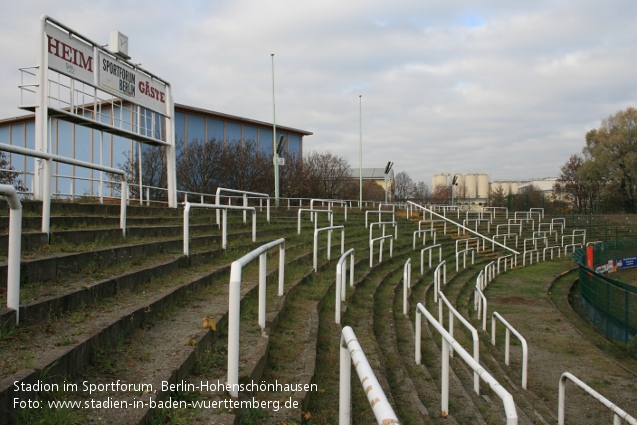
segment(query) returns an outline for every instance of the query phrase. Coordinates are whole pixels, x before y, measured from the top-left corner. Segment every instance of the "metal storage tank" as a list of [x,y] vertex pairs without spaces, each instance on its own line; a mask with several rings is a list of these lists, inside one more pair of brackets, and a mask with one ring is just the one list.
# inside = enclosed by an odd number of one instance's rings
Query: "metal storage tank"
[[503,191],[503,195],[506,196],[507,196],[511,193],[510,190],[511,185],[510,182],[501,182],[501,186]]
[[457,176],[456,183],[458,185],[456,189],[456,193],[461,193],[457,191],[460,190],[461,192],[463,185],[464,187],[464,177],[462,174],[456,173],[452,175],[450,183],[453,181],[453,176]]
[[495,193],[499,192],[502,188],[502,183],[500,182],[494,182],[490,184],[490,193]]
[[439,186],[447,186],[447,175],[442,173],[437,173],[439,174],[434,175],[432,179],[432,190],[434,190]]
[[465,198],[477,198],[477,185],[478,187],[477,178],[477,174],[466,174],[464,179],[465,187]]
[[487,199],[489,196],[489,178],[488,174],[484,173],[480,173],[482,174],[478,174],[477,191],[477,197],[483,199]]
[[517,182],[511,182],[510,187],[510,194],[518,194],[518,189],[519,183]]

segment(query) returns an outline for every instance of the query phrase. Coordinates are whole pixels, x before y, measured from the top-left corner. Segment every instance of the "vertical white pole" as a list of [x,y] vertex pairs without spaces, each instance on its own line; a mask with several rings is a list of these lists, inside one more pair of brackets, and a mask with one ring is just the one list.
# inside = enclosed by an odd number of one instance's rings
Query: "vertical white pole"
[[265,333],[266,305],[266,286],[267,264],[267,250],[259,256],[259,306],[258,319],[261,329],[263,335]]
[[177,194],[176,171],[176,157],[175,134],[175,122],[174,101],[172,95],[172,90],[170,85],[166,85],[167,109],[168,118],[166,121],[167,126],[166,131],[166,140],[170,145],[166,147],[167,173],[167,183],[169,207],[173,208],[177,208]]
[[420,304],[419,303],[416,309],[415,324],[415,360],[416,364],[421,364],[421,326],[422,328],[421,319],[422,314],[419,309]]
[[339,386],[339,425],[351,425],[351,357],[348,349],[341,335],[340,350],[340,363]]
[[184,255],[189,256],[189,217],[190,205],[186,200],[186,204],[184,210],[183,235],[183,249]]
[[280,296],[284,295],[284,286],[285,264],[285,245],[284,243],[279,246],[279,290],[278,295]]
[[448,410],[449,406],[449,344],[445,338],[443,338],[442,343],[442,349],[441,358],[442,362],[441,379],[441,409],[443,416],[447,416],[449,412]]
[[222,248],[225,249],[227,248],[227,209],[223,209],[222,214]]
[[20,289],[20,271],[21,249],[22,223],[22,207],[15,193],[15,191],[12,186],[13,191],[12,200],[7,197],[10,207],[9,239],[8,256],[7,261],[8,265],[7,284],[7,307],[16,310],[16,325],[19,325]]
[[362,95],[359,95],[359,132],[360,138],[359,145],[359,192],[360,190],[359,197],[359,209],[363,210],[362,209],[362,195],[363,191],[362,174]]
[[230,387],[229,394],[233,397],[238,397],[239,354],[240,315],[241,281],[242,265],[237,262],[233,262],[231,266],[231,272],[229,290],[228,332],[228,383]]
[[341,308],[341,301],[343,297],[342,294],[342,285],[343,287],[342,278],[342,272],[343,274],[342,264],[337,264],[336,269],[335,294],[335,323],[340,324]]
[[272,94],[273,116],[273,158],[274,166],[275,188],[275,204],[278,209],[279,206],[279,169],[277,148],[276,129],[275,97],[274,72],[274,54],[271,54],[272,70]]

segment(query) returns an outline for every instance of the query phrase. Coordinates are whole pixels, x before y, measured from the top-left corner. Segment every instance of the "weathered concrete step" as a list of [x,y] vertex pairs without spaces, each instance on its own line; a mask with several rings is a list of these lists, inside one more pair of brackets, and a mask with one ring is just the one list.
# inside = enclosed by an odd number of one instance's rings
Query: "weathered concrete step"
[[[107,267],[123,260],[128,260],[140,256],[148,256],[165,252],[181,252],[183,248],[183,238],[173,238],[154,242],[147,242],[119,245],[91,251],[55,254],[35,259],[24,259],[21,263],[21,284],[27,284],[31,282],[43,282],[55,279],[66,274],[76,273],[83,269],[86,265],[91,264],[96,268]],[[191,236],[191,247],[202,246],[221,243],[221,235]],[[274,234],[288,234],[292,232],[291,228],[268,228],[257,231],[257,237],[260,238]],[[7,272],[6,260],[0,264],[0,286],[6,286]],[[238,238],[252,237],[249,231],[230,234],[228,239],[234,241]]]

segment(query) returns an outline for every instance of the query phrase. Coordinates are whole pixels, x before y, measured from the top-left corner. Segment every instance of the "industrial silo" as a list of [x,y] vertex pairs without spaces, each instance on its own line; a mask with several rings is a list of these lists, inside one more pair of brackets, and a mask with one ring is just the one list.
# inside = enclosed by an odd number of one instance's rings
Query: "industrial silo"
[[514,194],[512,195],[518,194],[518,186],[519,186],[518,182],[511,182],[510,187],[510,194]]
[[465,198],[477,198],[477,186],[478,188],[477,175],[475,174],[466,174],[464,181],[465,193],[464,191]]
[[489,177],[487,173],[482,173],[477,175],[477,197],[481,199],[487,199],[489,196]]
[[492,193],[496,193],[496,194],[500,192],[501,189],[502,191],[502,183],[500,182],[494,182],[490,184],[490,192]]
[[504,196],[508,196],[511,192],[510,191],[511,183],[509,182],[501,182],[502,191]]
[[439,174],[434,175],[432,181],[432,190],[436,191],[436,188],[440,186],[445,187],[447,186],[447,175],[442,173],[437,173]]

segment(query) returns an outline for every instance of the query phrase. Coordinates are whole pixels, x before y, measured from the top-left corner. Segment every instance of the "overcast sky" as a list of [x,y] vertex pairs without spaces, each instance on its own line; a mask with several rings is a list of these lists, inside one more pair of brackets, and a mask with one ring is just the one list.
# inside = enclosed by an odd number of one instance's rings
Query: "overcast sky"
[[362,98],[363,167],[383,167],[391,159],[396,172],[405,171],[415,180],[431,184],[431,177],[438,172],[489,173],[492,180],[555,176],[571,154],[581,151],[586,131],[599,126],[601,119],[637,103],[637,4],[635,0],[505,1],[326,0],[104,1],[3,1],[0,5],[0,118],[19,116],[19,67],[35,65],[39,18],[46,14],[93,40],[108,43],[109,32],[116,29],[128,36],[132,61],[172,83],[175,102],[263,121],[272,122],[272,53],[274,53],[276,112],[277,124],[314,132],[305,139],[305,150],[328,151],[347,158],[355,169],[359,164],[360,94]]

